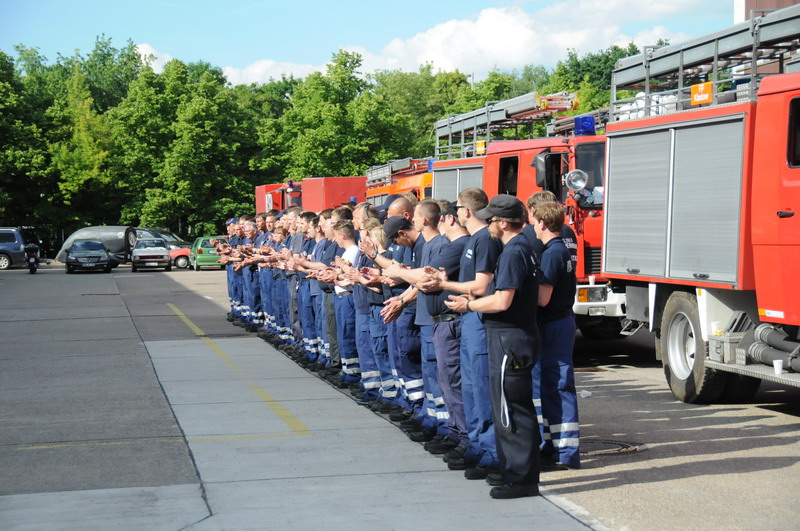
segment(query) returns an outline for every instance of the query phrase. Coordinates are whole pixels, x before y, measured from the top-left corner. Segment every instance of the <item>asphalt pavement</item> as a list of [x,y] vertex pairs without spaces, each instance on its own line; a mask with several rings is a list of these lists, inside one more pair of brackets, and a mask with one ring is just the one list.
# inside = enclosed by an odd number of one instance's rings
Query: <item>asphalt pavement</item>
[[25,270],[0,271],[0,529],[335,529],[375,527],[386,529],[482,529],[493,526],[509,529],[797,529],[794,507],[800,482],[800,391],[769,385],[751,403],[696,406],[677,403],[667,389],[647,333],[618,341],[576,343],[576,374],[581,410],[582,469],[543,474],[542,497],[517,500],[491,500],[485,482],[469,481],[404,436],[390,421],[357,405],[349,395],[331,387],[259,339],[226,322],[224,271],[132,272],[124,265],[110,273],[66,275],[55,263],[30,276]]

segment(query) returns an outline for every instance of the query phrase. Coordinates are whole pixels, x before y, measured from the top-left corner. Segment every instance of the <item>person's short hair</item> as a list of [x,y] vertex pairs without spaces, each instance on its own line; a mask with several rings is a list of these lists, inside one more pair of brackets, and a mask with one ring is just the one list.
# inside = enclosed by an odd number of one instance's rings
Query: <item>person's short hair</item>
[[320,217],[316,215],[310,220],[309,219],[309,223],[312,227],[317,228],[319,227],[320,219]]
[[245,227],[250,229],[251,230],[255,231],[257,230],[257,226],[255,222],[251,221],[246,221],[244,224]]
[[240,222],[245,221],[243,222],[254,221],[254,216],[245,214],[240,216],[239,217]]
[[540,204],[535,207],[534,218],[543,222],[545,227],[552,233],[559,234],[564,224],[565,213],[562,205],[556,202],[546,202]]
[[340,207],[348,208],[351,210],[353,210],[356,206],[356,202],[352,201],[346,201],[341,203]]
[[404,197],[415,207],[419,202],[419,198],[415,189],[402,194],[402,197]]
[[315,212],[310,211],[304,211],[298,216],[302,219],[309,222],[314,218],[318,216],[314,213]]
[[339,220],[341,221],[336,222],[333,227],[334,231],[343,234],[344,238],[350,240],[355,240],[355,230],[353,225],[350,220]]
[[380,246],[386,248],[386,235],[383,226],[378,219],[370,218],[363,225],[361,229],[367,231],[372,238],[377,241]]
[[257,219],[259,217],[263,219],[265,219],[267,216],[267,212],[260,212],[256,214]]
[[289,232],[288,231],[285,227],[281,226],[278,227],[277,226],[273,232],[273,233],[282,235],[283,236],[287,236],[285,235]]
[[374,205],[368,204],[365,208],[366,217],[369,219],[373,219],[378,220],[380,219],[380,213],[379,211]]
[[378,219],[372,218],[368,218],[362,225],[362,230],[370,231],[372,228],[377,227],[381,227],[382,229],[382,225]]
[[272,216],[272,217],[276,216],[279,212],[279,210],[272,208],[274,209],[271,209],[266,212],[266,216],[268,217]]
[[322,219],[327,220],[331,218],[334,211],[334,209],[332,208],[326,208],[328,209],[324,209],[319,213],[319,217]]
[[353,220],[353,211],[347,207],[341,206],[333,210],[333,214],[337,216],[339,220]]
[[446,199],[436,199],[437,204],[438,204],[440,209],[441,215],[445,215],[445,212],[449,210],[452,202]]
[[557,197],[552,191],[546,190],[542,190],[531,195],[526,201],[526,205],[529,209],[534,208],[538,205],[547,202],[557,202]]
[[477,211],[487,207],[489,200],[487,194],[481,188],[468,188],[460,192],[458,196],[458,201],[463,206],[469,209],[473,213],[477,212]]
[[419,203],[416,207],[419,211],[421,216],[427,220],[429,225],[434,229],[437,229],[440,218],[441,209],[437,201],[430,199],[425,199]]

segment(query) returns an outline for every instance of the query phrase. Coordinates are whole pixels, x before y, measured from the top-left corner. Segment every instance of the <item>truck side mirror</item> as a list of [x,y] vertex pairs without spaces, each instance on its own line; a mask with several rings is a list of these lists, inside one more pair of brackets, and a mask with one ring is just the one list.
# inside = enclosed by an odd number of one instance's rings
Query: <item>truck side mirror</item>
[[536,175],[536,185],[540,188],[545,189],[547,180],[546,160],[547,156],[550,152],[550,148],[546,148],[535,156],[531,165],[535,167]]

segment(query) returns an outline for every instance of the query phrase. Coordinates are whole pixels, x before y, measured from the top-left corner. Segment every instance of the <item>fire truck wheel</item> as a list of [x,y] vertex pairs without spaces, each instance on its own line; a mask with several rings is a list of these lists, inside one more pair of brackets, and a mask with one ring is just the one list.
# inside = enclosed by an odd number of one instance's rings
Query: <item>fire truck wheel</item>
[[728,402],[736,403],[749,402],[758,390],[761,383],[761,379],[732,373],[727,375],[727,379],[724,390],[722,394],[722,399]]
[[695,296],[686,292],[676,291],[669,297],[663,313],[661,325],[661,338],[662,362],[666,378],[672,392],[679,400],[688,403],[707,403],[718,399],[724,390],[727,374],[706,368],[704,363],[707,353],[708,345],[702,339],[697,302]]

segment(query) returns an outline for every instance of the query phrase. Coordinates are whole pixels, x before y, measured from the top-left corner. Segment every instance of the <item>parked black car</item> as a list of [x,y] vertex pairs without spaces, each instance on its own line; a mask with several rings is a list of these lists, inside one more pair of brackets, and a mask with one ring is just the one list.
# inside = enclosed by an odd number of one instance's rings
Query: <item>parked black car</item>
[[66,250],[65,268],[68,275],[77,271],[102,270],[107,273],[111,272],[113,258],[102,241],[98,239],[75,239],[69,249]]

